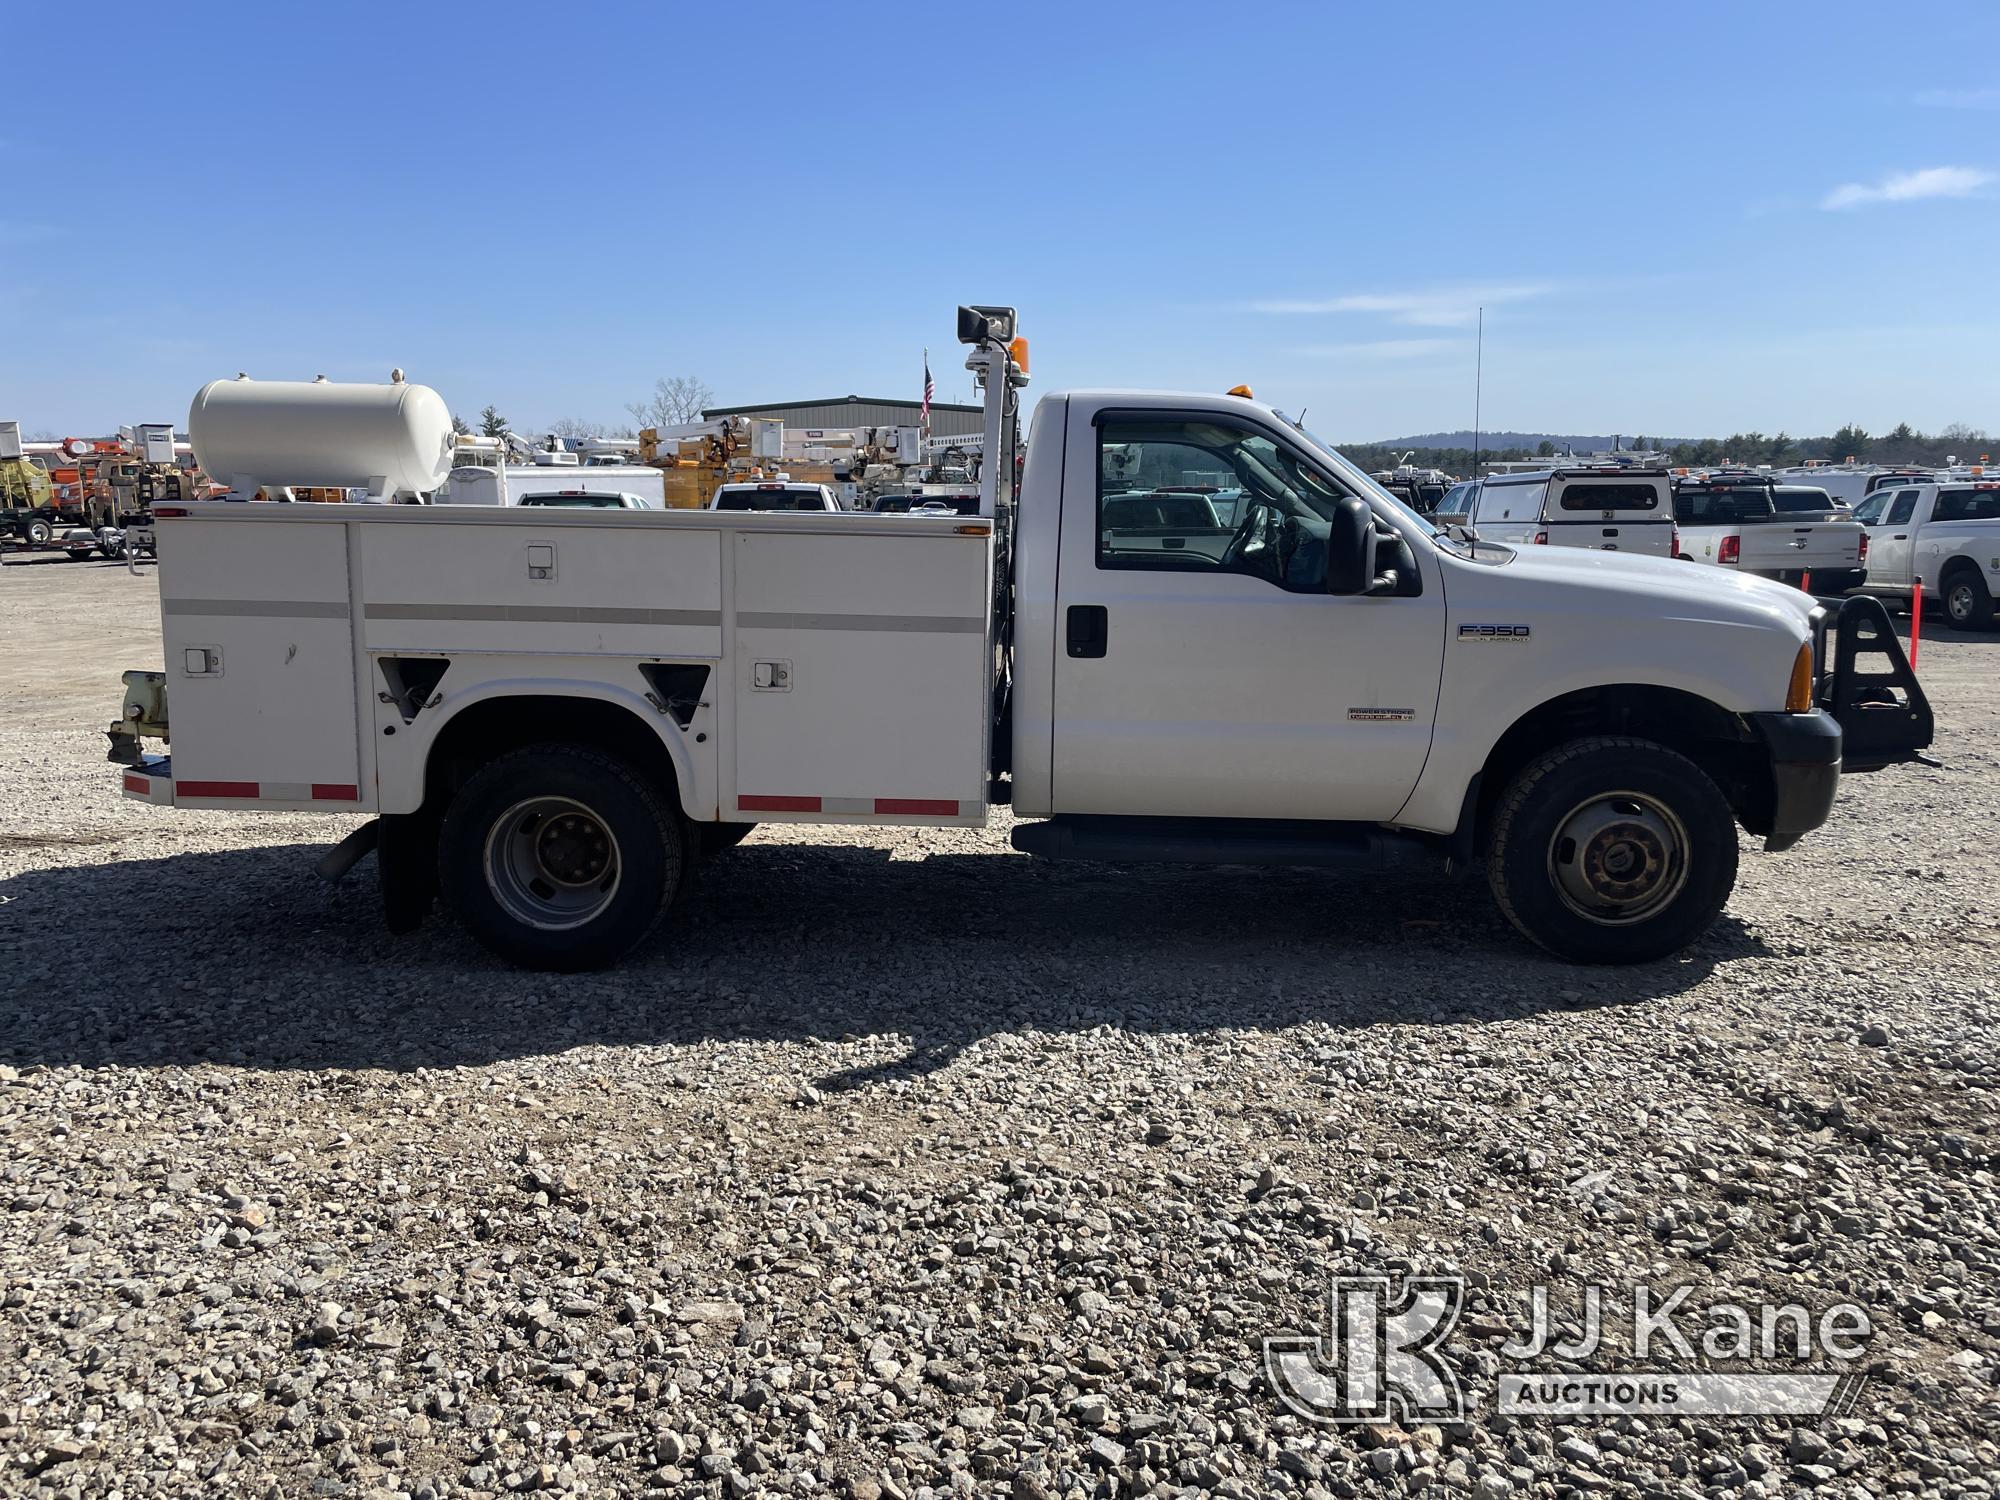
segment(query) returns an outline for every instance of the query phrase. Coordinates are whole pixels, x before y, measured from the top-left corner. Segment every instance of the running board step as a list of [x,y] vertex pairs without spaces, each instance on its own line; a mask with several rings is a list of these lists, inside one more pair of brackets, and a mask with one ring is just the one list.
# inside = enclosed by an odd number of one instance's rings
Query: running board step
[[1117,817],[1071,817],[1015,825],[1010,839],[1016,850],[1049,859],[1111,862],[1314,867],[1380,872],[1431,867],[1439,863],[1445,854],[1411,837],[1364,824],[1215,819],[1177,820]]

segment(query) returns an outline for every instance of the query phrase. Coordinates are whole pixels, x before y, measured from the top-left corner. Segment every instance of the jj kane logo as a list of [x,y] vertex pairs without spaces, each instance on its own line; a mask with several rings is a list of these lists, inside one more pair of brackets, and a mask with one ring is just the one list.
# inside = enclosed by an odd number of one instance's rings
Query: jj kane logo
[[[1837,1303],[1816,1316],[1800,1304],[1691,1303],[1693,1288],[1682,1286],[1661,1294],[1642,1284],[1622,1294],[1594,1284],[1583,1287],[1580,1307],[1561,1323],[1581,1331],[1558,1338],[1547,1286],[1531,1288],[1531,1328],[1498,1348],[1503,1363],[1494,1397],[1499,1411],[1514,1416],[1567,1417],[1604,1414],[1718,1416],[1745,1415],[1836,1416],[1852,1411],[1866,1377],[1851,1365],[1862,1357],[1873,1330],[1864,1308]],[[1283,1333],[1263,1339],[1263,1368],[1271,1387],[1289,1409],[1316,1422],[1462,1421],[1470,1405],[1447,1353],[1464,1305],[1464,1281],[1450,1276],[1335,1276],[1328,1283],[1324,1329],[1317,1334]],[[1612,1296],[1632,1309],[1625,1342],[1638,1369],[1578,1369],[1602,1348]],[[1745,1368],[1691,1368],[1704,1359]],[[1746,1368],[1788,1363],[1790,1370]]]

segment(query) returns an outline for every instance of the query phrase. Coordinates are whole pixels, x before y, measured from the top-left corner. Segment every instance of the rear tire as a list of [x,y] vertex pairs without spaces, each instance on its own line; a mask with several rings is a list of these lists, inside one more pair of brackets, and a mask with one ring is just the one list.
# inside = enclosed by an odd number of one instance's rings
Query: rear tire
[[35,518],[28,521],[23,529],[23,534],[28,542],[35,545],[42,545],[50,541],[53,535],[53,528],[47,520],[40,518]]
[[1504,792],[1495,814],[1487,862],[1489,882],[1502,912],[1530,940],[1573,963],[1643,963],[1679,951],[1703,932],[1726,903],[1736,879],[1738,849],[1734,817],[1719,787],[1689,759],[1653,741],[1595,736],[1558,747],[1530,763]]
[[569,973],[611,964],[648,936],[679,889],[689,854],[681,817],[657,784],[623,761],[582,745],[551,744],[520,749],[484,765],[461,787],[444,818],[439,847],[439,879],[447,903],[474,937],[500,957],[525,967]]
[[1994,621],[1994,601],[1977,570],[1960,565],[1942,580],[1943,605],[1947,623],[1957,631],[1982,631],[1992,628]]

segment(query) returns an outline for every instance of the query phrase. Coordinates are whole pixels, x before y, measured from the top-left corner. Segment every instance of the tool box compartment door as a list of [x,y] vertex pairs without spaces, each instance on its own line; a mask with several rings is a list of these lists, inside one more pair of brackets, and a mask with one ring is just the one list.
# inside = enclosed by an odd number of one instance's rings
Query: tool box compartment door
[[175,518],[160,525],[163,636],[177,801],[354,802],[365,790],[359,765],[345,527],[329,524],[237,523],[224,519]]

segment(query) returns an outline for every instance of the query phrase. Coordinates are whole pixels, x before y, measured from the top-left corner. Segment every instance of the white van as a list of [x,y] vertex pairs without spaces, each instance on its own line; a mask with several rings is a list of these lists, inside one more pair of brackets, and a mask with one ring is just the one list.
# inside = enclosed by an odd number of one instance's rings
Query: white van
[[1666,470],[1594,466],[1489,476],[1480,482],[1468,526],[1480,540],[1513,545],[1559,545],[1669,557],[1677,554],[1670,473]]

